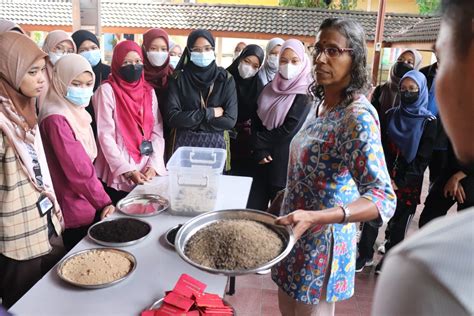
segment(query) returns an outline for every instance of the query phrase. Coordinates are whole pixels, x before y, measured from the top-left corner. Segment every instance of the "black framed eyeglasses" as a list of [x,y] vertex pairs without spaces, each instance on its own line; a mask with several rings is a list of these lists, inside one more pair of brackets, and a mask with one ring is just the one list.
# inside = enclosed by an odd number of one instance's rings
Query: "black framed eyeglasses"
[[316,46],[311,46],[309,50],[313,57],[314,58],[316,58],[320,56],[320,54],[324,52],[325,55],[329,58],[335,58],[339,57],[345,52],[352,52],[353,50],[352,48],[348,48],[328,47],[324,48],[318,45],[314,45]]

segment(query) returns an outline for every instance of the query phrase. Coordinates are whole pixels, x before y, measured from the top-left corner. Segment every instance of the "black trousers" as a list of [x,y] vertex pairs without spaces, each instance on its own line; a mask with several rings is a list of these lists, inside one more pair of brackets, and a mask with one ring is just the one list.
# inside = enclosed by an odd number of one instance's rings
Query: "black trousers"
[[68,252],[87,235],[87,232],[90,226],[95,223],[99,221],[100,221],[100,217],[101,213],[102,212],[98,211],[95,216],[94,221],[90,224],[75,228],[68,228],[63,231],[62,236],[65,250]]
[[120,191],[119,191],[107,186],[103,181],[102,184],[106,192],[109,196],[114,206],[118,203],[117,202],[126,197],[129,193],[130,192]]
[[53,250],[50,253],[33,259],[21,261],[9,258],[0,253],[0,297],[2,297],[2,305],[7,309],[14,305],[36,282],[40,280],[43,275],[64,255],[63,251],[56,248],[55,243],[52,239],[57,237],[52,237],[50,241],[53,246]]
[[440,176],[445,168],[448,162],[448,151],[446,150],[434,150],[431,157],[429,165],[429,168],[430,188]]
[[[420,229],[422,227],[432,220],[438,217],[445,216],[447,212],[457,201],[451,197],[444,197],[443,190],[445,182],[441,184],[435,183],[429,192],[424,204],[424,207],[420,216],[419,225]],[[474,197],[473,186],[471,182],[473,182],[471,178],[466,178],[460,181],[463,186],[464,190],[466,194],[466,199],[463,204],[458,203],[457,211],[459,211],[474,206]]]
[[274,199],[276,194],[285,187],[277,186],[271,183],[270,179],[270,175],[271,169],[269,165],[257,165],[256,172],[252,184],[247,205],[248,208],[259,210],[266,211],[268,207],[270,202]]
[[[386,233],[387,244],[385,245],[386,253],[392,248],[403,240],[412,218],[416,210],[416,205],[407,205],[404,203],[398,203],[394,214],[388,223]],[[374,252],[374,247],[378,234],[379,229],[382,225],[382,221],[380,218],[375,220],[369,221],[364,223],[360,240],[358,246],[359,256],[363,258],[369,259],[373,258]]]

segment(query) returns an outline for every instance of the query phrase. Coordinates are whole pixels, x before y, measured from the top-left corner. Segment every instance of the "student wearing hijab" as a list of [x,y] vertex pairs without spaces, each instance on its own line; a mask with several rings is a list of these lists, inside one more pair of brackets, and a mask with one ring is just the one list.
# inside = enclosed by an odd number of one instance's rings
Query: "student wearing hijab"
[[39,116],[41,134],[43,138],[45,150],[59,204],[63,212],[65,227],[63,238],[64,245],[67,251],[73,248],[87,233],[87,229],[95,222],[111,214],[114,210],[110,199],[96,175],[93,162],[97,154],[97,148],[91,125],[91,116],[85,109],[89,104],[93,91],[95,76],[90,64],[83,56],[72,54],[62,58],[55,65],[50,89],[44,103]]
[[[427,110],[428,102],[428,93],[426,77],[418,70],[411,70],[402,77],[400,84],[400,105],[389,110],[386,115],[387,121],[387,128],[381,132],[386,135],[387,142],[384,147],[388,169],[392,180],[392,184],[397,196],[397,206],[394,214],[387,225],[388,239],[385,247],[386,253],[404,239],[406,231],[420,201],[424,173],[430,161],[435,142],[437,130],[437,121],[435,116]],[[356,264],[356,272],[362,271],[364,267],[372,265],[373,249],[378,233],[378,229],[382,223],[378,219],[364,224],[358,249],[359,253]],[[382,264],[382,260],[377,266],[375,272],[379,274]]]
[[[77,48],[77,53],[82,56],[88,61],[92,68],[94,73],[95,79],[93,89],[94,93],[103,81],[107,79],[110,73],[110,66],[106,64],[102,63],[101,56],[100,43],[98,39],[92,32],[85,30],[78,30],[72,34],[72,38]],[[93,116],[93,112],[91,113],[90,109],[91,108],[87,107],[88,112]]]
[[253,126],[252,144],[254,163],[257,167],[249,199],[249,208],[264,210],[268,208],[269,202],[275,198],[277,192],[285,188],[287,179],[287,171],[290,144],[293,137],[301,127],[311,107],[308,103],[307,91],[311,81],[311,64],[306,54],[304,45],[296,39],[290,39],[283,43],[279,57],[279,70],[272,82],[265,87],[258,99],[258,107],[257,112],[258,118]]
[[168,86],[168,77],[172,74],[173,70],[170,65],[169,44],[169,39],[168,35],[164,30],[157,28],[152,28],[143,34],[143,43],[142,47],[144,59],[144,68],[145,78],[148,83],[151,84],[155,91],[160,108],[165,103],[166,99],[166,94]]
[[45,87],[44,71],[46,54],[42,52],[32,40],[26,36],[15,32],[0,33],[0,171],[0,240],[0,295],[3,305],[8,309],[42,277],[42,273],[46,272],[45,266],[51,258],[55,242],[61,231],[61,213],[55,197],[41,138],[37,123],[34,101]]
[[267,43],[265,61],[263,67],[259,70],[258,75],[260,79],[260,84],[262,85],[261,89],[273,80],[278,71],[279,67],[279,56],[281,49],[281,47],[284,42],[284,40],[280,38],[273,38]]
[[399,105],[400,100],[399,85],[401,79],[405,73],[411,70],[417,70],[421,67],[422,58],[421,54],[415,49],[407,49],[400,54],[395,64],[391,67],[388,81],[385,83],[376,87],[372,95],[371,103],[376,109],[378,113],[381,125],[385,126],[386,123],[385,114],[388,110]]
[[133,41],[126,40],[118,44],[114,49],[111,68],[111,75],[99,88],[94,95],[92,101],[96,115],[99,149],[95,165],[98,177],[105,183],[106,189],[114,204],[129,193],[138,184],[143,184],[154,176],[167,174],[163,159],[164,151],[163,126],[156,96],[151,85],[146,82],[143,73],[143,57],[141,48]]
[[0,19],[0,33],[6,32],[9,31],[14,31],[23,34],[25,34],[25,31],[17,24],[11,21],[4,19]]
[[237,59],[239,55],[240,55],[243,50],[247,45],[245,42],[240,42],[235,46],[234,51],[233,60]]
[[46,59],[47,60],[46,65],[45,77],[46,81],[45,82],[46,86],[42,93],[38,99],[38,109],[40,109],[43,103],[49,88],[53,72],[53,68],[56,62],[61,58],[66,55],[76,53],[76,46],[73,40],[65,31],[60,30],[56,30],[49,33],[45,39],[42,50],[48,55]]
[[228,138],[224,136],[224,132],[233,128],[237,118],[237,93],[234,79],[226,70],[216,65],[214,52],[215,44],[214,39],[208,30],[198,30],[192,31],[188,38],[187,44],[176,70],[170,78],[168,86],[168,99],[166,107],[166,122],[170,127],[175,129],[175,134],[171,143],[172,151],[181,146],[188,146],[222,148],[227,148],[229,154]]
[[170,57],[170,66],[174,69],[175,69],[182,55],[182,49],[180,45],[176,43],[170,41],[170,49],[169,53]]
[[[98,39],[92,32],[85,30],[78,30],[72,34],[72,38],[77,48],[77,53],[85,58],[90,64],[92,68],[94,73],[95,79],[93,89],[94,93],[103,81],[107,79],[110,73],[110,66],[106,64],[102,63],[101,56],[100,43]],[[97,135],[97,131],[95,115],[94,110],[92,104],[91,104],[85,108],[90,115],[92,120],[90,124],[95,136]]]
[[233,159],[232,166],[232,174],[242,176],[248,176],[253,177],[254,171],[251,155],[250,139],[251,131],[251,121],[255,119],[257,107],[257,99],[260,93],[259,86],[259,77],[256,75],[262,64],[264,57],[263,49],[259,45],[250,44],[244,48],[242,52],[226,70],[233,76],[237,88],[238,106],[238,111],[237,122],[234,130],[236,135],[231,138],[231,154]]

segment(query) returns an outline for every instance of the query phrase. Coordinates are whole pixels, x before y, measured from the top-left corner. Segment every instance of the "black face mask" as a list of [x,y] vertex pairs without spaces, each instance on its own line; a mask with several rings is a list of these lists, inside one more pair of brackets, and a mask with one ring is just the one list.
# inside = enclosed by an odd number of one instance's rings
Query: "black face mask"
[[128,64],[130,65],[122,66],[119,71],[121,77],[126,81],[130,83],[131,83],[135,82],[139,80],[142,74],[143,70],[143,65],[139,64]]
[[419,96],[419,91],[415,92],[405,91],[401,91],[400,94],[400,98],[402,103],[407,105],[415,103],[418,100]]
[[403,62],[397,62],[394,67],[394,73],[398,78],[402,78],[408,71],[413,70],[413,66],[410,65],[410,64]]

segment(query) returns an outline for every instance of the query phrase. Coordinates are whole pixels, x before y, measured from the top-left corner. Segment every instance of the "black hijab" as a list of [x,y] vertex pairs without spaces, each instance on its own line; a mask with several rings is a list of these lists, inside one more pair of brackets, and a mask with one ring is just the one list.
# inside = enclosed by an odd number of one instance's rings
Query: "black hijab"
[[209,88],[219,76],[223,76],[224,80],[226,77],[226,72],[224,69],[217,66],[215,61],[206,67],[200,67],[196,65],[190,60],[191,54],[191,50],[198,38],[201,37],[206,38],[213,48],[215,48],[215,42],[213,36],[208,30],[198,29],[190,33],[187,40],[187,44],[184,50],[180,60],[175,70],[178,71],[182,71],[185,79],[190,82],[201,91],[209,89]]
[[245,79],[240,76],[238,69],[240,62],[248,56],[256,56],[258,59],[261,66],[264,59],[264,51],[259,45],[251,44],[246,46],[242,52],[227,69],[232,75],[236,83],[239,109],[238,122],[245,121],[249,119],[252,112],[256,111],[258,97],[261,91],[259,91],[262,85],[258,83],[260,79],[257,74],[250,78]]
[[[78,50],[80,46],[84,41],[89,40],[93,42],[100,48],[100,44],[97,38],[94,34],[89,31],[85,30],[78,30],[72,34],[72,38]],[[92,68],[95,75],[94,91],[97,89],[102,81],[107,79],[110,73],[110,66],[103,64],[101,59],[97,65]]]

